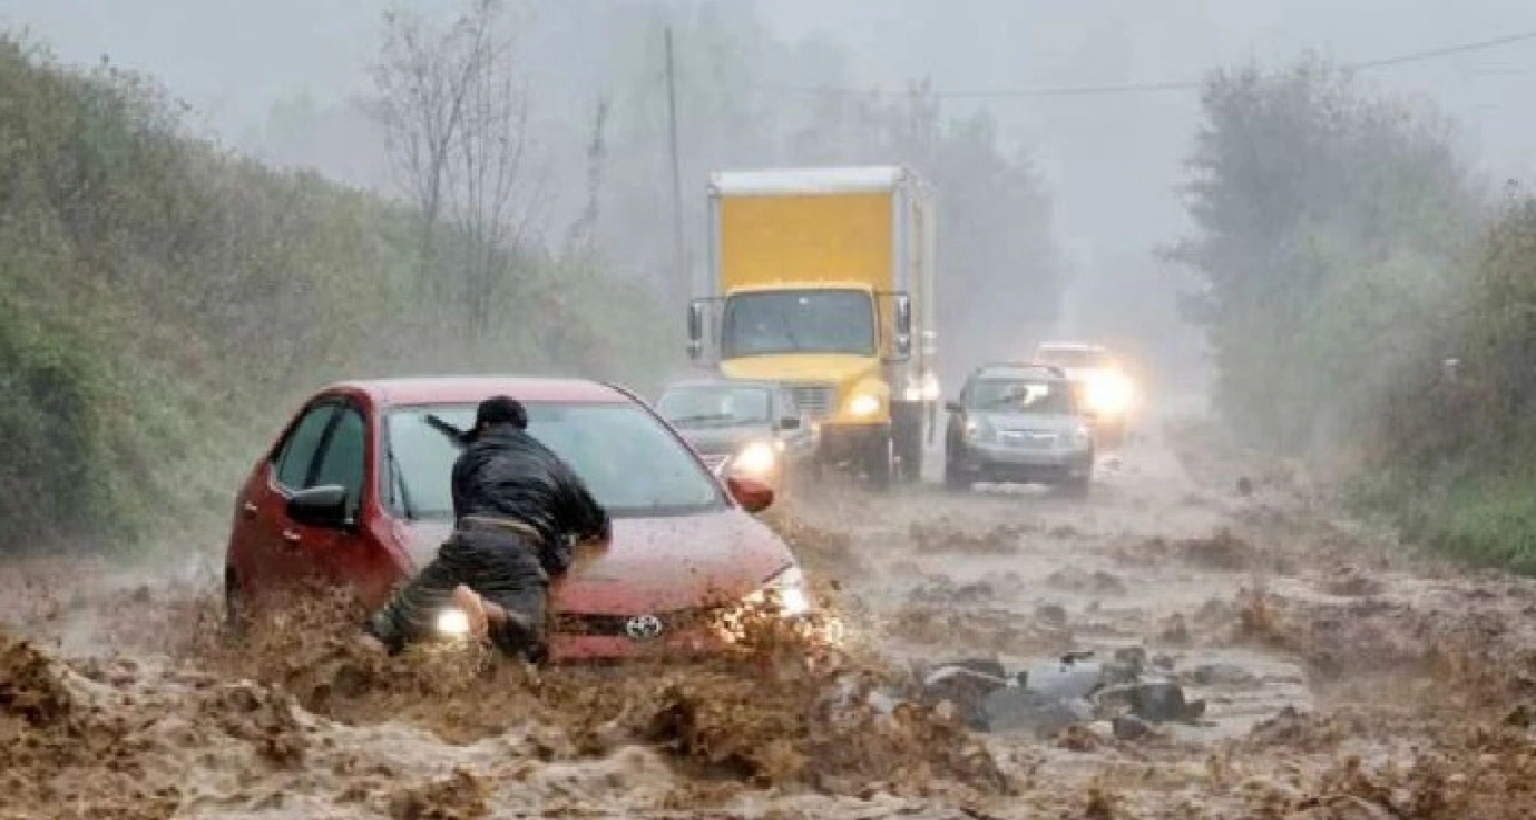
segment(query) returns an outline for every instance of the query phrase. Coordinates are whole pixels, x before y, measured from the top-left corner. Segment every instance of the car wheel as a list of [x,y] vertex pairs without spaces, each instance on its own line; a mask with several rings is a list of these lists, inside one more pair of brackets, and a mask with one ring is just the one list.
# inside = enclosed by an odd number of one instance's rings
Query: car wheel
[[1080,476],[1069,477],[1061,486],[1064,493],[1070,497],[1083,498],[1090,495],[1092,483],[1091,472]]
[[971,482],[968,477],[963,474],[955,463],[946,458],[944,473],[945,488],[952,491],[964,492],[971,489]]
[[236,642],[244,638],[247,633],[249,622],[249,613],[238,583],[231,570],[226,572],[223,635],[227,641]]

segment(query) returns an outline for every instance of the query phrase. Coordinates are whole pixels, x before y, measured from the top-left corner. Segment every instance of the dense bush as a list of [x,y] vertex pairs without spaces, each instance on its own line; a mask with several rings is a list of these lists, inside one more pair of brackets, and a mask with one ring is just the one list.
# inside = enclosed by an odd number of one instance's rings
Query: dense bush
[[[555,368],[642,380],[670,345],[657,341],[656,309],[639,289],[605,278],[593,263],[554,259],[535,249],[517,253],[516,276],[497,289],[492,328],[468,338],[449,308],[422,298],[414,280],[412,221],[400,207],[306,173],[278,173],[180,132],[178,105],[141,78],[104,66],[88,72],[68,71],[18,39],[0,35],[0,431],[9,452],[0,462],[0,550],[130,540],[150,533],[185,531],[204,515],[222,520],[239,475],[296,397],[338,376],[446,370],[547,371]],[[442,246],[463,253],[464,241],[445,235]]]

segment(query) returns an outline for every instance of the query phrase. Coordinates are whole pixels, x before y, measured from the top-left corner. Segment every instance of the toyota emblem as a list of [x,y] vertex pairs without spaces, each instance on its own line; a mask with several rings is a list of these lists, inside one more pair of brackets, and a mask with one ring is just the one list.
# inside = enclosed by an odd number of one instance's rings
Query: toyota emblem
[[660,636],[663,631],[663,623],[657,615],[647,614],[629,618],[625,624],[625,632],[632,640],[639,641],[651,640]]

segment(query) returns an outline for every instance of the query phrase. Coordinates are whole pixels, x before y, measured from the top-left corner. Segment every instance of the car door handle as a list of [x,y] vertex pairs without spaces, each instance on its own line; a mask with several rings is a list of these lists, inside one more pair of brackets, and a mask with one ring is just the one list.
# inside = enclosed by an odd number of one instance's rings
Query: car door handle
[[249,501],[243,502],[242,511],[243,516],[248,519],[255,517],[258,511],[258,506],[254,503]]
[[282,539],[284,543],[290,546],[297,546],[301,540],[300,534],[296,531],[291,529],[283,531],[282,535]]

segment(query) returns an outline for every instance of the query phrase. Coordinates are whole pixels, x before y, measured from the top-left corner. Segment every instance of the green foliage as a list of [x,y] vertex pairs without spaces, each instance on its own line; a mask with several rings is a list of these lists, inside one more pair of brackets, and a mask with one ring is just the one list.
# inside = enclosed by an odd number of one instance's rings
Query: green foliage
[[1456,265],[1477,215],[1477,196],[1440,120],[1401,102],[1371,93],[1346,76],[1314,62],[1268,75],[1252,69],[1217,74],[1208,84],[1203,100],[1208,122],[1198,136],[1187,193],[1197,233],[1168,254],[1201,274],[1205,287],[1192,302],[1218,357],[1217,403],[1252,444],[1294,453],[1330,452],[1363,439],[1375,422],[1385,392],[1405,369],[1419,368],[1431,353],[1423,345],[1434,338],[1424,332],[1454,287]]
[[491,331],[467,341],[456,302],[423,298],[416,284],[417,222],[407,210],[307,173],[277,173],[179,133],[179,108],[147,81],[105,66],[86,73],[64,70],[39,50],[0,34],[0,386],[0,434],[8,443],[8,457],[0,463],[0,552],[101,540],[118,543],[225,522],[232,493],[258,446],[276,428],[297,397],[335,378],[445,369],[515,371],[627,369],[658,348],[640,328],[605,323],[615,313],[629,323],[653,314],[642,294],[626,292],[624,304],[605,304],[617,287],[599,271],[531,252],[473,248],[463,237],[445,232],[438,243],[445,256],[500,253],[511,273],[488,296]]

